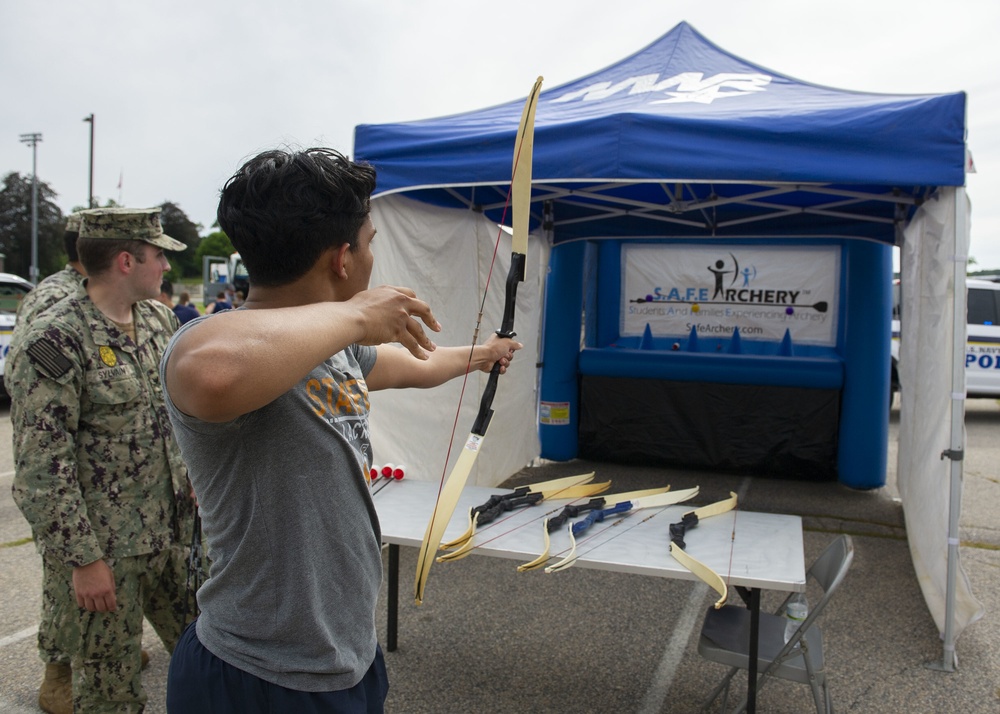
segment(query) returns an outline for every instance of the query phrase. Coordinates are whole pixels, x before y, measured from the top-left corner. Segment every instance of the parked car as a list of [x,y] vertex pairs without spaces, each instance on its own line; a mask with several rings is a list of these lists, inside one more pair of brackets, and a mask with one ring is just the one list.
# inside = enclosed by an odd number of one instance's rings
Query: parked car
[[33,287],[30,282],[14,274],[6,273],[0,273],[0,394],[6,394],[3,384],[3,373],[6,359],[16,319],[16,314],[23,298]]
[[[966,375],[966,393],[968,398],[1000,398],[1000,283],[988,280],[968,278],[967,283],[967,341],[965,357]],[[891,350],[892,358],[891,387],[893,395],[899,388],[898,368],[900,333],[900,286],[898,280],[893,287],[892,341]],[[942,339],[951,339],[943,334]]]

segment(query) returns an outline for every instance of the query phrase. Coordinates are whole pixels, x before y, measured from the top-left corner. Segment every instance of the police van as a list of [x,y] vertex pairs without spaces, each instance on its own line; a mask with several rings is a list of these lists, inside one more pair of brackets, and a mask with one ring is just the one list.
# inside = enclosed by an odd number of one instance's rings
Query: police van
[[23,298],[33,287],[30,282],[14,274],[6,273],[0,273],[0,394],[6,394],[3,385],[3,373],[7,354],[10,348],[11,339],[15,324],[17,311]]
[[[981,279],[967,278],[967,340],[965,356],[966,378],[966,392],[968,398],[1000,398],[1000,283]],[[892,342],[891,346],[892,362],[891,382],[893,393],[899,390],[898,367],[900,332],[900,287],[897,280],[893,288]]]

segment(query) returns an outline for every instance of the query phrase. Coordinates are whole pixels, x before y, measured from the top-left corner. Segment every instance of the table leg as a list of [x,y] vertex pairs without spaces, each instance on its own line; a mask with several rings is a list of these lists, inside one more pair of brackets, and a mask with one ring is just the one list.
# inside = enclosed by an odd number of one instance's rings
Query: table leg
[[387,623],[387,651],[392,652],[397,649],[398,615],[398,609],[399,595],[398,591],[399,581],[399,544],[389,544],[388,551],[389,558],[388,565],[388,589],[387,598],[388,602]]
[[748,669],[747,714],[755,714],[756,708],[757,669],[759,646],[760,588],[751,588],[750,593],[750,612],[751,616],[750,625],[749,658]]

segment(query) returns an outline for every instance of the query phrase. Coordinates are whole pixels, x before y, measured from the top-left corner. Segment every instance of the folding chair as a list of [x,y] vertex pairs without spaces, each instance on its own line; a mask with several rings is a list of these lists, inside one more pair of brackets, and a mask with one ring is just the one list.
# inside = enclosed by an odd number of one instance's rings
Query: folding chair
[[[848,571],[854,555],[853,543],[849,535],[841,535],[828,546],[809,568],[806,576],[815,579],[824,592],[819,602],[811,606],[808,615],[788,642],[784,642],[785,618],[782,614],[792,594],[783,602],[774,615],[761,612],[759,628],[757,692],[772,677],[810,685],[818,714],[832,714],[833,709],[827,684],[821,631],[816,622]],[[750,610],[735,606],[725,606],[719,610],[709,609],[702,627],[698,651],[706,659],[729,666],[730,670],[703,705],[701,711],[705,711],[725,689],[720,712],[725,710],[731,681],[737,671],[749,669]],[[733,712],[743,712],[746,707],[746,698]]]

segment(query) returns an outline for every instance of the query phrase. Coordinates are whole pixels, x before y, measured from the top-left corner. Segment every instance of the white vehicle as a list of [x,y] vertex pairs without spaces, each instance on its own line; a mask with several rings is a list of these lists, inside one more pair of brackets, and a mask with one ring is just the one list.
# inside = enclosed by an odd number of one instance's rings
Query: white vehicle
[[16,314],[22,299],[33,287],[30,282],[14,274],[6,273],[0,273],[0,393],[6,393],[3,387],[3,373],[7,356],[16,319]]
[[[965,358],[966,374],[966,392],[968,398],[1000,398],[1000,283],[987,280],[968,278],[967,283],[967,342]],[[893,288],[893,311],[891,352],[892,356],[891,384],[893,393],[899,390],[898,369],[900,327],[899,282]]]

